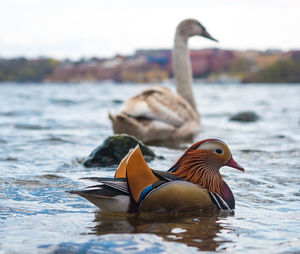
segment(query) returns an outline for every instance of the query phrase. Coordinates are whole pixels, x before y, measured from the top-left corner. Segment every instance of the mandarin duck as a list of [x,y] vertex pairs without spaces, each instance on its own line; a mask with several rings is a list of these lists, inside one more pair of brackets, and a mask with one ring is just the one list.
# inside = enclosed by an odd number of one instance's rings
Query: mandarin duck
[[173,212],[190,211],[196,209],[202,209],[212,207],[222,210],[231,210],[235,208],[235,200],[231,190],[222,177],[219,171],[220,167],[227,166],[232,167],[242,171],[244,170],[233,158],[228,147],[223,141],[216,139],[207,139],[196,143],[186,150],[185,152],[168,171],[160,171],[152,169],[148,166],[140,150],[139,146],[132,150],[124,157],[115,173],[114,178],[87,177],[82,179],[94,180],[100,184],[90,186],[83,190],[74,190],[69,192],[73,194],[78,194],[100,208],[101,211],[122,212]]

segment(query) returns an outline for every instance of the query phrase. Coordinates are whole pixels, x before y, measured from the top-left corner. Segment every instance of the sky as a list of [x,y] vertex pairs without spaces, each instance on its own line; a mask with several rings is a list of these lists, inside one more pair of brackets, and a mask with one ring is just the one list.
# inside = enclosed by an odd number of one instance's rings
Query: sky
[[270,49],[280,49],[285,50],[300,49],[300,35],[299,31],[300,19],[300,0],[146,0],[8,0],[0,0],[0,57],[16,57],[20,56],[31,57],[48,56],[62,59],[67,58],[75,59],[94,56],[101,57],[109,57],[119,54],[128,55],[133,53],[137,49],[143,49],[172,48],[176,26],[182,20],[186,18],[194,18],[200,21],[214,37],[218,39],[219,44],[199,37],[191,38],[189,42],[190,47],[196,49],[211,47],[242,50],[251,49],[263,50]]

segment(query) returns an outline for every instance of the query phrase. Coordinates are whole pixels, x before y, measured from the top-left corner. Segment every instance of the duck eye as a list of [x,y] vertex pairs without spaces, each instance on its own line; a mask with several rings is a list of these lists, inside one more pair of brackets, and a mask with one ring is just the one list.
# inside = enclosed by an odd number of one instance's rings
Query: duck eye
[[218,147],[215,151],[215,153],[219,154],[223,154],[223,150],[219,148]]

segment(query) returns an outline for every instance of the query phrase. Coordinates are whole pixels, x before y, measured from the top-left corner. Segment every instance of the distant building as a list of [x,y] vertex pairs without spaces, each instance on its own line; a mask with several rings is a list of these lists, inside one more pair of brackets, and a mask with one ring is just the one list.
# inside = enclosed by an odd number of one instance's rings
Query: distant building
[[[174,76],[172,65],[172,50],[166,49],[146,49],[144,50],[137,50],[133,55],[127,56],[116,55],[115,57],[107,59],[92,58],[88,60],[84,59],[77,62],[65,62],[56,67],[52,75],[48,79],[55,81],[95,81],[112,80],[116,82],[128,82],[151,83],[157,83],[168,79]],[[237,79],[247,72],[254,73],[273,64],[281,59],[296,57],[300,57],[300,51],[291,51],[284,53],[278,50],[269,50],[262,52],[253,50],[243,51],[223,50],[215,48],[209,48],[200,50],[190,50],[190,54],[193,74],[196,78],[208,78],[227,80],[231,78]],[[212,74],[214,76],[208,77]]]

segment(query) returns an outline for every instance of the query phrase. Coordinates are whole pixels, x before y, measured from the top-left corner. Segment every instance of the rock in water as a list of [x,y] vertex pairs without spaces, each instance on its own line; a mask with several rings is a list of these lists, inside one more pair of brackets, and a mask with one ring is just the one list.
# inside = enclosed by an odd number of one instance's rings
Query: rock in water
[[249,122],[254,122],[260,119],[260,118],[255,112],[249,111],[243,111],[245,112],[240,112],[234,115],[229,119],[232,121]]
[[144,156],[147,162],[157,157],[152,150],[134,137],[123,134],[117,135],[111,136],[105,139],[102,145],[98,146],[89,156],[83,163],[84,166],[89,167],[103,167],[107,166],[118,165],[131,148],[134,148],[138,143]]

